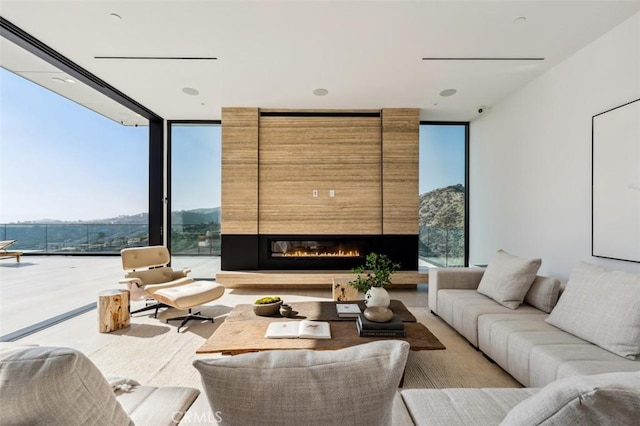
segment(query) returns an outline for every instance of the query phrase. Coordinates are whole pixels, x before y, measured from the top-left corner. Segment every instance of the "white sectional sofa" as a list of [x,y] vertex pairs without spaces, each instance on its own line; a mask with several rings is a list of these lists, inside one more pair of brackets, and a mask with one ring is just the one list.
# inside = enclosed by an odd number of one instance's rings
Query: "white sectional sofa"
[[4,425],[176,425],[228,424],[233,425],[321,425],[334,424],[411,426],[416,425],[444,426],[601,424],[636,425],[640,408],[640,373],[613,373],[571,377],[553,382],[541,389],[410,389],[397,391],[394,384],[399,382],[406,360],[409,345],[405,342],[391,340],[371,343],[336,351],[275,351],[196,361],[195,365],[201,373],[206,392],[180,387],[146,387],[125,379],[106,380],[88,358],[76,350],[65,348],[0,345],[0,423]]
[[527,387],[541,387],[561,378],[598,373],[640,371],[640,299],[640,275],[611,271],[584,263],[578,263],[562,296],[558,299],[560,283],[557,279],[537,276],[525,296],[523,303],[514,310],[477,291],[487,269],[483,268],[434,268],[429,271],[429,309],[463,336],[473,345]]

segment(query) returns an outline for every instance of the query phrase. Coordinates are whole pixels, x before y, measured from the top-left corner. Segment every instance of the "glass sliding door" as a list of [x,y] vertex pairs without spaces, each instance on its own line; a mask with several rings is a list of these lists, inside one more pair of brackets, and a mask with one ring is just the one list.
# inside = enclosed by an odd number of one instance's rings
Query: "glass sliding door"
[[420,148],[419,159],[420,163],[419,182],[419,268],[463,266],[467,266],[467,181],[468,123],[420,123]]
[[172,266],[179,269],[185,267],[192,269],[191,276],[202,279],[213,279],[216,272],[220,270],[220,236],[221,152],[221,127],[219,122],[180,122],[174,121],[169,123],[170,171],[170,216],[170,238],[169,245],[172,256]]
[[[119,254],[122,248],[149,244],[149,131],[148,120],[68,74],[16,44],[0,37],[3,55],[0,72],[0,240],[17,240],[7,249],[23,252],[20,263],[14,258],[2,261],[0,272],[0,340],[12,340],[95,308],[97,292],[112,287],[123,275]],[[74,94],[86,101],[87,106],[72,100]]]

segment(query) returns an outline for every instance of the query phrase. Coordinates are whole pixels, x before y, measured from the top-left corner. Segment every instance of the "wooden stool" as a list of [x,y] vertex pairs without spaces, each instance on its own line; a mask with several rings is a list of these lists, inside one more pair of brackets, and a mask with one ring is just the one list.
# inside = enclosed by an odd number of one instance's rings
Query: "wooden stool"
[[348,284],[350,280],[348,279],[333,278],[332,289],[332,295],[334,301],[354,301],[359,299],[358,290],[354,288]]
[[106,290],[99,293],[98,310],[99,332],[106,333],[128,327],[130,323],[129,290]]

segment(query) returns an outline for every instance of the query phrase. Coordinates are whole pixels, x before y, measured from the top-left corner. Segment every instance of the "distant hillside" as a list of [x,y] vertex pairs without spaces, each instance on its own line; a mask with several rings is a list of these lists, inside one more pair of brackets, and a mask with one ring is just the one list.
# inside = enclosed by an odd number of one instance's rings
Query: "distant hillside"
[[465,190],[464,186],[460,184],[434,190],[420,195],[419,204],[419,255],[428,258],[434,263],[440,263],[444,266],[452,266],[462,261],[464,254],[464,232]]
[[186,225],[190,225],[206,223],[220,223],[220,206],[215,208],[205,208],[189,210],[175,211],[172,212],[171,223],[174,225],[181,224]]
[[[18,223],[23,224],[112,224],[123,224],[148,225],[148,213],[144,212],[133,215],[122,215],[115,217],[98,219],[69,221],[65,221],[50,219],[44,219],[29,221],[13,222],[14,224]],[[220,206],[213,208],[205,208],[177,211],[172,211],[172,222],[175,224],[182,224],[186,225],[206,223],[220,223]]]
[[464,227],[464,206],[465,190],[462,184],[455,185],[436,189],[427,193],[421,194],[419,200],[419,226],[459,228]]

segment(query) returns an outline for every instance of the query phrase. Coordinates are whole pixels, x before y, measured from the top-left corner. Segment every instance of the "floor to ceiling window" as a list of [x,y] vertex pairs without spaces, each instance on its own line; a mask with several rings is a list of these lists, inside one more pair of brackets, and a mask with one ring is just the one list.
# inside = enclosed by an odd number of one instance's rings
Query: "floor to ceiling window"
[[420,124],[419,183],[419,261],[421,268],[437,266],[442,267],[467,266],[467,187],[468,123],[432,123],[424,122]]
[[170,122],[170,211],[170,244],[172,256],[172,266],[177,267],[189,267],[193,271],[192,275],[198,278],[213,278],[220,269],[221,144],[221,127],[219,122],[175,122]]
[[[8,248],[24,252],[19,264],[13,259],[0,259],[0,336],[3,340],[50,324],[94,307],[97,293],[105,288],[118,287],[117,281],[123,274],[118,255],[121,248],[149,244],[149,133],[148,120],[4,38],[0,38],[0,48],[3,52],[0,66],[0,240],[17,240]],[[109,257],[38,256],[42,254],[113,255]],[[74,96],[87,102],[94,110],[71,100]]]

